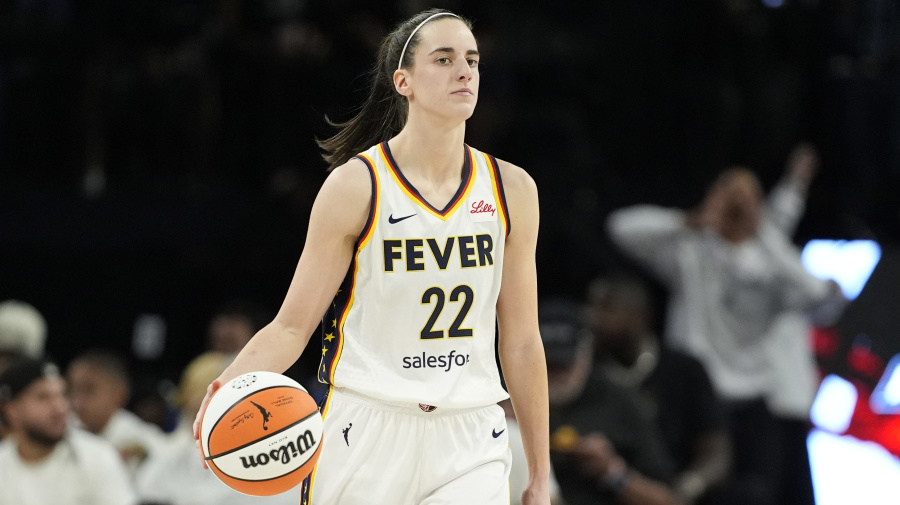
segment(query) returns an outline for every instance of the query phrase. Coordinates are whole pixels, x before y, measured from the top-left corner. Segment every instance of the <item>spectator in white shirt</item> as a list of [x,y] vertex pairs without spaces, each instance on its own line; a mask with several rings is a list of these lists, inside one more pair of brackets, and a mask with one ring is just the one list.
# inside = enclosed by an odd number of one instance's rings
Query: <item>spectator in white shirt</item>
[[124,359],[111,352],[99,350],[91,350],[80,355],[71,362],[67,370],[67,376],[72,407],[80,427],[109,441],[118,451],[132,477],[150,452],[157,449],[165,440],[164,434],[159,427],[146,422],[125,408],[129,400],[130,390],[130,379]]
[[776,490],[783,480],[781,431],[765,402],[772,384],[768,340],[770,328],[778,316],[788,310],[804,310],[833,301],[841,296],[836,284],[813,278],[802,266],[797,249],[769,219],[764,210],[760,183],[752,172],[743,168],[733,168],[724,172],[713,184],[700,208],[691,212],[644,205],[617,210],[608,219],[608,229],[612,239],[624,252],[646,266],[665,283],[669,291],[665,344],[693,355],[704,364],[717,391],[725,401],[735,445],[735,471],[751,477],[743,481],[752,483],[742,492],[744,503],[774,503]]
[[123,465],[115,451],[106,441],[87,433],[68,429],[69,406],[65,394],[65,383],[55,366],[49,362],[20,358],[12,363],[0,377],[0,411],[11,429],[10,435],[0,443],[0,503],[14,505],[135,505],[137,500]]
[[144,503],[167,505],[297,505],[300,497],[299,487],[274,496],[258,497],[244,495],[226,486],[211,471],[204,469],[198,458],[197,441],[193,438],[192,425],[210,383],[228,366],[233,355],[209,351],[192,360],[183,372],[177,393],[177,400],[180,410],[180,422],[165,448],[152,454],[140,471],[137,480],[138,492]]
[[[47,332],[47,326],[46,321],[40,312],[30,304],[16,300],[7,300],[0,303],[0,374],[4,371],[9,364],[19,356],[26,356],[37,359],[43,356]],[[0,415],[0,440],[4,437],[8,429],[3,423]]]

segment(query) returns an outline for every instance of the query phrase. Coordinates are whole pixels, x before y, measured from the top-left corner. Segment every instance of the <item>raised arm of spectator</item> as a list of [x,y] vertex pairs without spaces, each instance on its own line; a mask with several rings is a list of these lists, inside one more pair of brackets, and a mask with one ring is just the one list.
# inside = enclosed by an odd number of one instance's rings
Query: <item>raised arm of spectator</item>
[[780,278],[779,287],[783,309],[812,310],[828,305],[840,306],[847,303],[839,286],[832,280],[826,281],[815,277],[806,270],[801,261],[799,250],[789,239],[770,227],[763,227],[760,231],[760,237],[766,247],[770,249],[773,260],[771,267]]
[[612,241],[625,253],[642,263],[665,281],[671,281],[678,273],[677,258],[673,250],[681,235],[690,230],[689,215],[684,211],[649,205],[638,205],[617,210],[611,213],[607,219],[607,231]]
[[767,202],[765,215],[768,222],[787,237],[791,237],[795,232],[798,224],[805,210],[808,188],[819,164],[818,153],[812,145],[803,143],[796,146],[792,151],[787,162],[784,176],[781,180],[771,191]]

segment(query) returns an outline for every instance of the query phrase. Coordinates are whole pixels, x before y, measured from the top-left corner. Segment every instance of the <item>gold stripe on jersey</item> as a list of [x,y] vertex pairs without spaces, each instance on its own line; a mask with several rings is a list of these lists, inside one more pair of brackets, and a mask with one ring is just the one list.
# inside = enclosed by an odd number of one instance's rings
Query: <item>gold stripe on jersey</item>
[[499,167],[494,158],[486,153],[481,153],[485,159],[489,168],[489,172],[492,180],[492,186],[496,204],[498,210],[504,227],[506,237],[508,237],[510,230],[510,222],[505,197],[500,180]]
[[[450,201],[439,210],[428,204],[398,169],[388,143],[373,146],[358,157],[368,165],[373,164],[379,181],[373,181],[373,203],[378,209],[371,208],[369,215],[377,224],[367,223],[360,235],[350,264],[325,323],[324,368],[320,369],[320,380],[336,387],[345,387],[382,400],[400,400],[452,408],[464,408],[494,403],[506,397],[497,371],[495,348],[496,304],[502,273],[505,231],[509,232],[508,208],[503,201],[502,178],[496,172],[496,159],[483,157],[477,149],[463,145],[466,157],[457,189]],[[448,251],[447,239],[468,237],[465,257],[454,241],[453,253],[460,261],[451,263],[437,277],[444,294],[451,295],[462,286],[469,286],[476,295],[458,297],[458,304],[436,313],[437,305],[420,307],[421,296],[435,281],[428,275],[392,275],[381,268],[386,257],[382,246],[392,241],[425,241],[430,236],[444,249],[433,253],[443,255]],[[420,338],[423,325],[435,314],[442,318],[434,329],[441,329],[446,338],[422,343]],[[486,257],[472,256],[477,250],[477,237],[491,237],[484,249]],[[402,220],[389,222],[383,215],[392,212]],[[471,335],[450,334],[449,330],[472,330]],[[474,261],[487,268],[468,269]],[[470,299],[473,305],[464,312],[460,312]],[[421,243],[412,249],[421,253],[423,247]],[[411,304],[409,308],[396,306],[400,302]],[[436,265],[439,269],[442,261],[435,256]],[[414,358],[420,359],[421,366],[414,365]],[[416,212],[420,218],[406,219]],[[445,363],[437,367],[440,357]]]
[[358,155],[367,165],[371,173],[373,186],[372,190],[370,218],[367,229],[363,231],[358,239],[352,265],[352,275],[347,302],[342,309],[339,320],[335,322],[335,331],[337,338],[337,346],[328,373],[328,384],[335,385],[334,377],[344,346],[344,324],[354,302],[356,282],[359,266],[359,255],[369,242],[377,225],[380,209],[380,181],[374,161],[365,152]]
[[395,182],[408,197],[421,207],[432,215],[444,221],[458,209],[466,200],[468,193],[474,184],[477,171],[473,152],[466,144],[465,149],[465,154],[468,158],[469,164],[469,171],[468,178],[464,186],[463,190],[457,193],[455,202],[447,209],[443,212],[436,211],[429,203],[425,201],[414,191],[408,186],[399,173],[398,169],[394,164],[391,157],[386,153],[384,143],[378,145],[378,151],[384,163]]

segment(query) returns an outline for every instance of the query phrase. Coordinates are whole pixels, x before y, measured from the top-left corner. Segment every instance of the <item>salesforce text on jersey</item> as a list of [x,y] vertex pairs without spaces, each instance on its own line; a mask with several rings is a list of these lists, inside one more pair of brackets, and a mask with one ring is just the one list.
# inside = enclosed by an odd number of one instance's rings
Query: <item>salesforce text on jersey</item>
[[458,367],[464,366],[469,362],[470,356],[467,354],[456,354],[456,350],[452,350],[446,355],[428,355],[424,352],[420,355],[403,357],[403,368],[408,369],[432,368],[441,369],[445,372],[449,372],[454,365]]

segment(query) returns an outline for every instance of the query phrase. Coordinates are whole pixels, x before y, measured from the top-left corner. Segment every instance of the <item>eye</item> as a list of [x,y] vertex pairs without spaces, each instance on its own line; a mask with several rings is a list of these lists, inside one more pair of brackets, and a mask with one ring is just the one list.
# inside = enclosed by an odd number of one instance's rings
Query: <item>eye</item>
[[449,57],[442,57],[440,58],[439,58],[435,61],[439,64],[448,64],[451,62]]
[[467,60],[470,67],[477,67],[479,64],[479,60],[475,59],[469,59]]

